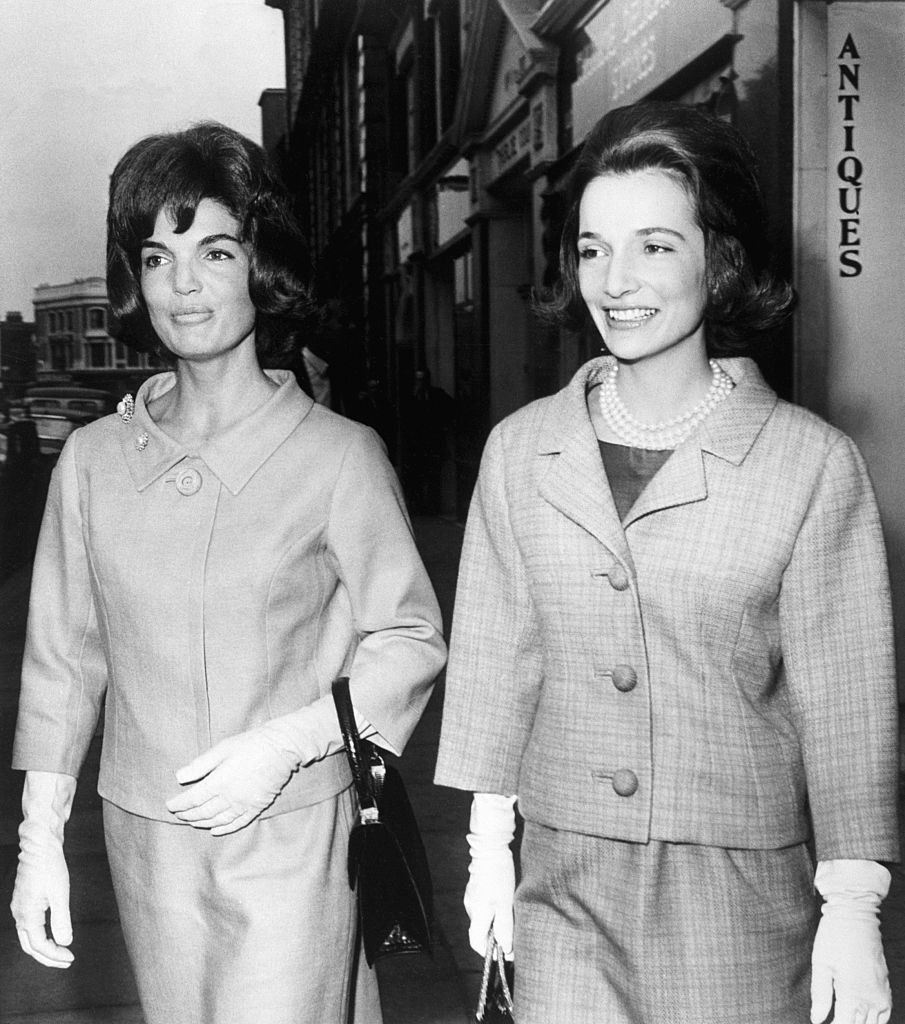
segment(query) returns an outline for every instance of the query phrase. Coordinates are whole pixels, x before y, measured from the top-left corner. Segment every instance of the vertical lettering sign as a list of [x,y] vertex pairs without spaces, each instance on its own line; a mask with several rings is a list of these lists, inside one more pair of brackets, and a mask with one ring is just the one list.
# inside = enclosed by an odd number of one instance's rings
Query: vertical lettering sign
[[[905,404],[905,366],[902,325],[905,320],[905,291],[902,266],[902,241],[905,236],[905,2],[837,1],[827,6],[826,95],[826,206],[827,412],[832,421],[854,436],[867,457],[895,545],[894,558],[905,563],[905,476],[902,472],[902,409]],[[901,589],[900,611],[905,611],[905,579],[898,584]],[[799,126],[801,132],[813,131],[815,126],[806,123]]]
[[861,248],[861,198],[864,181],[864,164],[859,156],[856,141],[857,115],[861,98],[860,93],[861,58],[855,38],[850,31],[836,57],[834,78],[836,83],[836,124],[831,126],[841,138],[843,154],[836,164],[835,172],[838,185],[838,208],[836,216],[838,227],[838,274],[843,277],[856,277],[862,273]]

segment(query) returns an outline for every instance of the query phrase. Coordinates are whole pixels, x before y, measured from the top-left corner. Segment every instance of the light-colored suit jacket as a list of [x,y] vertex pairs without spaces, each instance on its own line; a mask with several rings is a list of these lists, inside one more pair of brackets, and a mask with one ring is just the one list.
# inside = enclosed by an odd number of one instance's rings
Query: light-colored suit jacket
[[[138,815],[172,821],[164,801],[179,791],[173,773],[219,740],[306,705],[329,693],[333,678],[349,674],[356,709],[397,750],[401,750],[422,711],[445,656],[439,609],[413,540],[396,478],[375,432],[312,403],[286,371],[269,372],[280,385],[265,406],[196,452],[187,449],[156,428],[144,403],[173,385],[173,374],[158,375],[141,387],[130,423],[109,416],[73,433],[54,471],[34,571],[14,758],[14,767],[78,774],[105,700],[105,727],[99,784],[101,796]],[[266,815],[320,802],[349,785],[349,768],[341,751],[295,773]]]
[[896,859],[897,710],[887,570],[878,511],[863,461],[852,440],[807,411],[777,399],[750,359],[720,360],[738,385],[691,439],[680,445],[619,522],[586,406],[587,387],[603,370],[599,359],[586,364],[563,391],[518,411],[498,426],[488,440],[467,527],[455,607],[436,782],[477,791],[517,794],[524,817],[552,827],[637,842],[653,839],[741,848],[777,848],[807,839],[812,817],[818,858]]

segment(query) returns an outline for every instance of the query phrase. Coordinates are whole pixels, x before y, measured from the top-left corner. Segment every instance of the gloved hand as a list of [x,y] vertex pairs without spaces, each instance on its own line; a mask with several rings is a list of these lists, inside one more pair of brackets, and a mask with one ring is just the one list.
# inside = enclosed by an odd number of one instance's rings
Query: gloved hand
[[[64,828],[71,812],[77,781],[73,776],[49,772],[27,771],[22,800],[23,820],[19,828],[20,846],[19,861],[11,905],[22,950],[46,967],[67,968],[75,959],[68,947],[73,940],[69,903],[69,875],[63,852]],[[48,909],[51,938],[47,934],[45,923]]]
[[[250,823],[271,804],[296,770],[342,748],[342,736],[331,694],[308,706],[221,741],[176,772],[177,781],[188,788],[166,802],[167,809],[181,821],[199,829],[210,829],[213,835],[221,836],[237,831]],[[362,735],[375,732],[366,723],[358,722],[364,729]]]
[[469,945],[483,958],[486,952],[488,933],[492,925],[497,942],[509,960],[513,957],[513,943],[515,875],[513,855],[510,846],[515,830],[514,797],[475,792],[472,803],[470,821],[470,831],[467,836],[471,857],[469,868],[470,877],[464,895],[464,904],[470,920]]
[[891,1015],[891,993],[879,926],[879,907],[889,890],[890,874],[883,866],[872,861],[852,860],[833,860],[819,863],[814,883],[825,900],[812,954],[811,1024],[821,1024],[829,1015],[835,991],[834,1024],[886,1024]]

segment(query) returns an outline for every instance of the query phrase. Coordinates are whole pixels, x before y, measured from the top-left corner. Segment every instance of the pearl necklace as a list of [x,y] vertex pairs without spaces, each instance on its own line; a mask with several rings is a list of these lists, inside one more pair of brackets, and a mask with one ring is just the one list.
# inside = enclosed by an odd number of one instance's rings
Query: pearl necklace
[[631,446],[647,450],[663,450],[675,448],[686,439],[711,412],[721,402],[727,397],[735,385],[733,380],[712,358],[709,362],[712,373],[711,383],[706,394],[692,409],[672,419],[650,424],[642,423],[630,413],[619,396],[616,386],[619,366],[618,361],[611,357],[608,361],[607,371],[599,388],[598,398],[601,414],[612,431]]

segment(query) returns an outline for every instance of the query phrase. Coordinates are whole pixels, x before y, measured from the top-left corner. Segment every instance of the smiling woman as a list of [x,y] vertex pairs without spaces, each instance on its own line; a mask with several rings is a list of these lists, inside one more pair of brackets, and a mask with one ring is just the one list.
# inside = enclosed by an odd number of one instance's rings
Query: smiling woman
[[[473,948],[483,957],[490,929],[515,962],[515,1018],[521,1024],[579,1024],[675,1021],[684,1024],[804,1024],[833,1016],[837,1024],[888,1021],[891,999],[877,916],[891,876],[881,861],[898,857],[896,695],[888,582],[880,520],[863,460],[851,440],[810,413],[778,399],[746,353],[792,309],[792,290],[769,268],[763,207],[750,148],[734,127],[694,107],[652,103],[611,110],[590,133],[575,166],[561,247],[561,284],[546,313],[558,324],[597,331],[606,354],[581,366],[565,389],[507,417],[489,436],[470,510],[457,587],[436,781],[473,791],[465,904]],[[512,851],[516,803],[524,821],[518,887]]]
[[349,887],[346,855],[356,804],[330,688],[334,678],[348,676],[360,733],[400,753],[420,716],[445,655],[437,604],[412,538],[397,480],[374,431],[329,412],[301,391],[290,371],[270,368],[293,351],[311,307],[305,280],[305,248],[278,180],[260,148],[222,125],[209,124],[143,140],[126,153],[112,174],[108,223],[108,281],[111,303],[131,340],[154,348],[172,366],[123,399],[118,412],[73,433],[54,471],[33,577],[31,626],[27,640],[13,763],[26,771],[20,862],[12,904],[22,948],[42,964],[66,968],[73,962],[68,876],[61,842],[79,771],[101,712],[105,722],[99,782],[108,855],[123,929],[147,1024],[381,1024],[376,977],[359,954],[355,894]]

